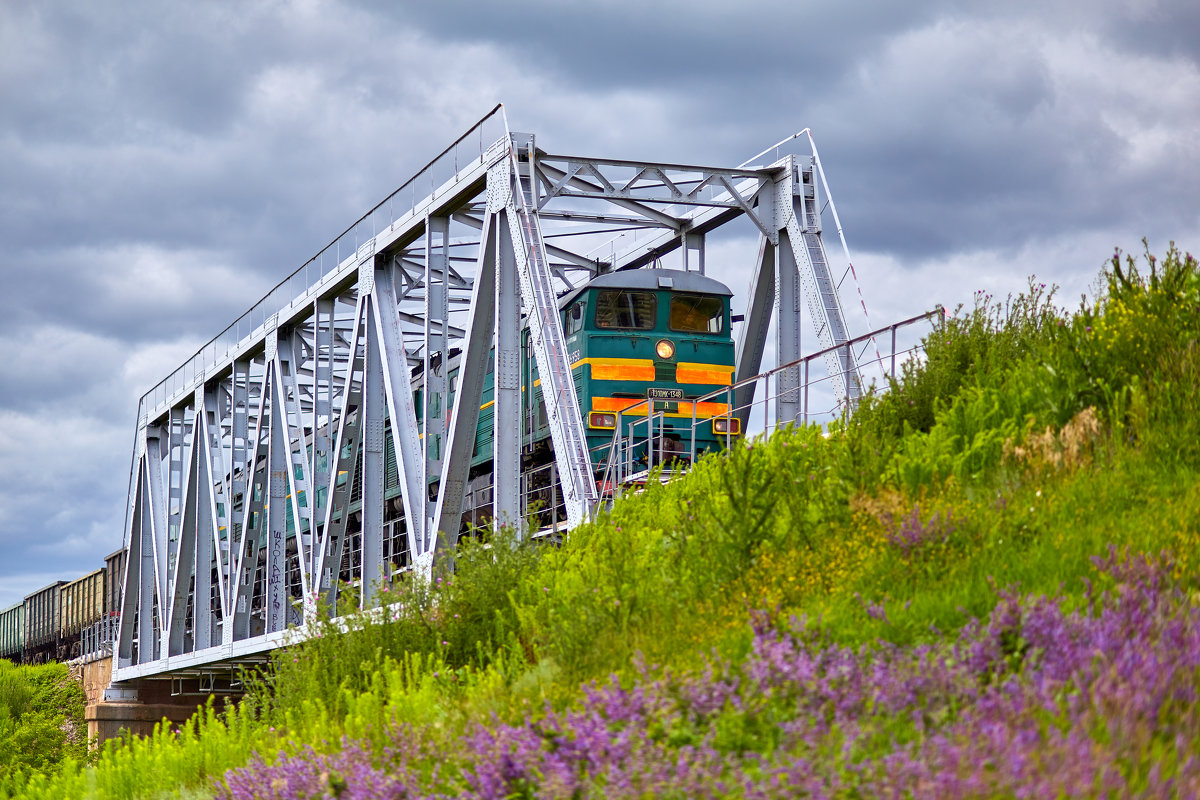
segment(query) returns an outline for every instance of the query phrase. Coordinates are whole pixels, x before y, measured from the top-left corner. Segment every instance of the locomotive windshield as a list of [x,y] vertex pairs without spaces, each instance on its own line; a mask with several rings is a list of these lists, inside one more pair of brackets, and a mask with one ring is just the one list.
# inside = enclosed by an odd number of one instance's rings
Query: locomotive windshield
[[596,327],[604,328],[640,329],[644,330],[653,329],[656,323],[656,300],[654,292],[626,290],[605,290],[597,293],[596,300]]
[[672,331],[700,333],[722,333],[724,318],[724,303],[722,298],[710,295],[696,295],[681,294],[670,297],[669,326]]

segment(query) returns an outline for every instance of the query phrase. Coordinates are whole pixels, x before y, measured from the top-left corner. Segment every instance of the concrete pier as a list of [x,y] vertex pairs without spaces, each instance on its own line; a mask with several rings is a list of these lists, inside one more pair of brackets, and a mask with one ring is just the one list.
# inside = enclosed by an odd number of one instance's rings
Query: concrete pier
[[[82,684],[86,698],[85,717],[90,747],[100,747],[108,739],[121,736],[123,731],[136,736],[150,735],[161,721],[166,720],[175,728],[184,724],[206,703],[209,694],[198,691],[173,691],[173,682],[166,680],[140,680],[129,686],[111,689],[112,657],[106,656],[84,661],[71,662],[72,675]],[[233,695],[226,691],[218,697],[219,707]],[[177,690],[186,687],[181,683],[174,686]]]

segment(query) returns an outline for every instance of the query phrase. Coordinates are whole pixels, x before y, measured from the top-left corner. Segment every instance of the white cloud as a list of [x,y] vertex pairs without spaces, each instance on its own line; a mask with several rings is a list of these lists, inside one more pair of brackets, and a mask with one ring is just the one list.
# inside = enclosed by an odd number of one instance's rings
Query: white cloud
[[1126,164],[1110,165],[1124,167],[1123,172],[1134,175],[1181,162],[1194,170],[1200,153],[1200,134],[1195,125],[1200,112],[1200,71],[1196,63],[1167,55],[1132,53],[1112,46],[1093,35],[1073,34],[1047,41],[1041,50],[1062,103],[1074,105],[1078,112],[1095,114],[1099,121],[1126,141],[1128,148]]

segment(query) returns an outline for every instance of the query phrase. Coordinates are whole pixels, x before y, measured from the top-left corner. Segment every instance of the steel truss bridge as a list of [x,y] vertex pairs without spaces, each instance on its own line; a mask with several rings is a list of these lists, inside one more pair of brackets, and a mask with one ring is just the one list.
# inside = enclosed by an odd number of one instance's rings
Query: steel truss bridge
[[[358,581],[362,608],[378,603],[378,586],[401,570],[431,576],[435,559],[455,548],[490,350],[495,358],[494,518],[519,526],[521,465],[521,330],[527,324],[549,421],[567,528],[586,520],[604,499],[599,496],[557,306],[558,296],[604,272],[656,266],[669,253],[683,270],[705,272],[705,237],[735,219],[748,218],[759,238],[732,378],[740,414],[748,417],[773,318],[776,392],[767,415],[779,425],[808,415],[807,392],[802,395],[801,308],[807,302],[833,393],[853,404],[862,391],[859,357],[851,339],[821,233],[828,192],[816,153],[781,155],[768,164],[712,167],[550,154],[537,148],[533,135],[510,132],[499,105],[430,164],[294,273],[141,400],[129,486],[125,540],[128,556],[113,676],[114,698],[135,679],[190,676],[211,684],[213,671],[263,658],[315,615],[320,597],[334,607],[344,564]],[[447,364],[459,357],[458,387],[449,386]],[[400,489],[399,500],[384,500],[388,476]],[[440,475],[434,496],[426,488]]]

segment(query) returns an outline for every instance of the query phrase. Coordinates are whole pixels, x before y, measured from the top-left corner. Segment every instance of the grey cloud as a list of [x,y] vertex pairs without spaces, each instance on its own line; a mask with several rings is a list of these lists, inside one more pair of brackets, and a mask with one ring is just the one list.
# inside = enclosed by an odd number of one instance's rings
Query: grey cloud
[[[1198,177],[1196,162],[1169,165],[1173,176],[1161,174],[1168,160],[1139,169],[1129,168],[1129,141],[1138,131],[1113,127],[1108,98],[1079,93],[1070,76],[1058,75],[1046,54],[1058,45],[1030,35],[1028,28],[984,24],[946,25],[894,42],[891,50],[864,64],[861,70],[821,112],[835,123],[821,137],[827,165],[843,165],[837,191],[865,246],[922,257],[976,247],[1014,248],[1031,236],[1045,236],[1069,226],[1090,229],[1114,225],[1117,202],[1128,213],[1124,220],[1158,228],[1163,221],[1148,210],[1158,205],[1146,192],[1178,192],[1178,173]],[[1161,106],[1148,109],[1147,128],[1165,111]],[[942,70],[929,75],[913,70],[914,63]],[[1187,135],[1186,125],[1173,125],[1175,135]],[[997,53],[1011,54],[1012,58],[996,64]],[[924,48],[937,48],[936,56],[921,54]],[[1148,190],[1148,185],[1159,178],[1167,182]],[[1096,53],[1097,65],[1109,55]]]
[[551,69],[586,87],[667,83],[687,91],[774,85],[779,79],[805,82],[826,80],[849,66],[861,53],[879,45],[888,36],[934,14],[938,4],[843,3],[836,6],[779,1],[742,4],[719,2],[635,2],[561,3],[536,0],[500,4],[457,1],[437,4],[364,2],[359,4],[400,24],[414,24],[443,41],[496,41],[542,70]]

